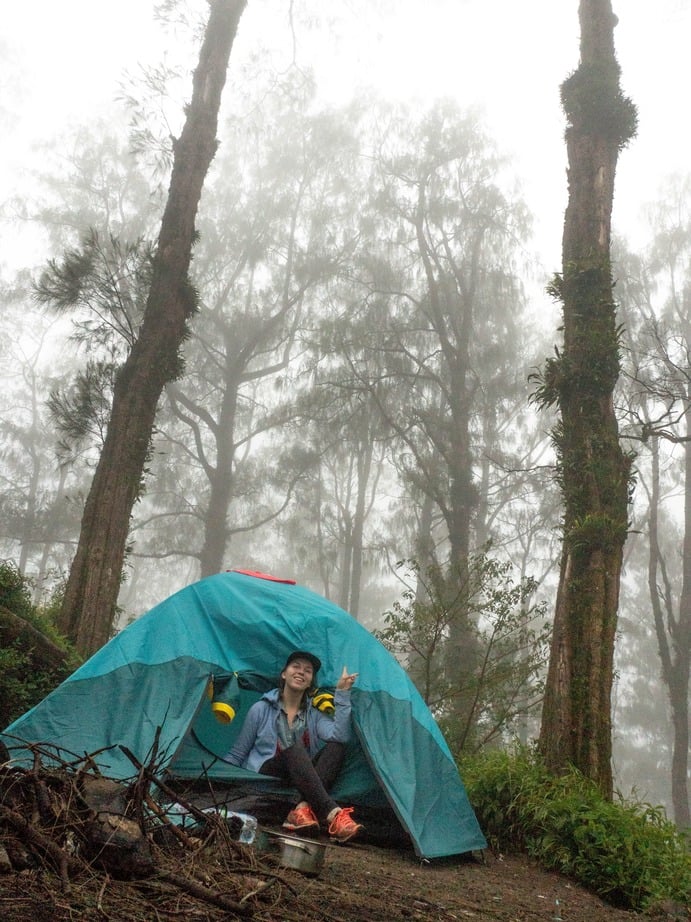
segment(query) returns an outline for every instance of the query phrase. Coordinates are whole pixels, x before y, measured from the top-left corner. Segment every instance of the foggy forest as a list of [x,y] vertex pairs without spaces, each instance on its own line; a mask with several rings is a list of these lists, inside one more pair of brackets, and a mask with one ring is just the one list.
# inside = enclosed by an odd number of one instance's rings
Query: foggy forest
[[[626,521],[606,537],[596,512],[573,513],[574,482],[586,476],[568,451],[568,400],[562,380],[568,353],[569,234],[563,232],[568,199],[565,82],[579,64],[578,2],[572,0],[558,42],[529,65],[550,106],[525,113],[521,153],[514,124],[503,137],[490,99],[460,75],[456,84],[392,91],[375,66],[376,37],[395,35],[395,3],[218,3],[142,0],[151,39],[136,62],[116,61],[100,109],[84,106],[35,124],[20,171],[7,159],[2,189],[0,459],[0,559],[30,580],[33,598],[85,656],[164,598],[198,579],[235,567],[293,578],[341,606],[388,645],[406,665],[456,753],[538,740],[566,550],[580,541],[616,547],[620,557],[611,696],[612,788],[664,808],[681,827],[689,824],[689,683],[691,656],[691,452],[689,440],[691,317],[691,174],[671,168],[638,181],[626,157],[674,145],[648,132],[631,53],[619,55],[618,111],[631,119],[612,142],[625,182],[614,174],[611,255],[614,306],[611,329],[588,331],[613,347],[610,365],[612,418]],[[114,510],[93,496],[116,423],[134,414],[142,469],[115,464],[113,484],[125,494],[121,563],[113,571],[113,602],[100,624],[77,624],[87,588],[73,576],[78,564],[100,581],[92,554]],[[189,233],[188,265],[178,262],[175,317],[164,292],[157,326],[148,327],[156,291],[163,291],[162,242],[176,182],[196,145],[209,157],[208,169],[197,166],[198,210],[176,224],[167,246],[179,246],[183,222]],[[209,7],[234,8],[216,125],[194,120],[193,74],[201,75]],[[10,147],[21,104],[20,36],[3,36],[6,100],[0,112]],[[488,19],[474,21],[481,3],[427,5],[439,30],[453,5],[455,24],[467,13],[472,45],[491,48]],[[143,410],[117,409],[136,390],[143,400],[155,371],[160,381],[147,434]],[[670,1],[634,18],[659,17],[672,29],[681,6]],[[582,377],[598,378],[601,340],[586,348]],[[615,2],[614,47],[634,13]],[[328,59],[347,53],[357,65],[333,75]],[[374,41],[371,86],[366,58]]]

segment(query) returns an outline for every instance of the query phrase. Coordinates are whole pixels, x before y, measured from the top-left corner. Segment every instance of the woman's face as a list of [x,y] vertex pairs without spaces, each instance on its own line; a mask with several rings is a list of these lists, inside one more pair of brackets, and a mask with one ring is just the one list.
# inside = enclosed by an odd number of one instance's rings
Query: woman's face
[[313,666],[308,660],[302,659],[295,659],[284,670],[281,676],[284,681],[286,686],[297,691],[304,691],[312,686],[314,674]]

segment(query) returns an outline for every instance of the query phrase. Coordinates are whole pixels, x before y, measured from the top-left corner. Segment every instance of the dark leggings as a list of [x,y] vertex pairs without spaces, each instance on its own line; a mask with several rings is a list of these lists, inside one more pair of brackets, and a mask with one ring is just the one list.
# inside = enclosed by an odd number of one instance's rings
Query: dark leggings
[[312,760],[302,742],[298,741],[292,746],[266,761],[260,768],[260,773],[276,776],[287,780],[298,790],[302,799],[308,802],[321,822],[325,821],[329,812],[338,806],[328,793],[336,779],[345,757],[345,744],[338,742],[330,741],[326,743]]

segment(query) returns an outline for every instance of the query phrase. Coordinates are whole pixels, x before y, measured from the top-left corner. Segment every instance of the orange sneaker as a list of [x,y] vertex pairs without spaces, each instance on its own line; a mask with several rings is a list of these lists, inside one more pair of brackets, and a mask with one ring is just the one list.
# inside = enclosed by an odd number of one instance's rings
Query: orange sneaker
[[282,825],[283,828],[292,831],[298,831],[302,832],[319,827],[319,821],[309,805],[299,806],[291,810]]
[[329,825],[328,832],[331,838],[336,841],[342,843],[347,841],[353,837],[364,828],[362,824],[358,823],[352,819],[351,815],[353,811],[354,807],[346,807],[339,810]]

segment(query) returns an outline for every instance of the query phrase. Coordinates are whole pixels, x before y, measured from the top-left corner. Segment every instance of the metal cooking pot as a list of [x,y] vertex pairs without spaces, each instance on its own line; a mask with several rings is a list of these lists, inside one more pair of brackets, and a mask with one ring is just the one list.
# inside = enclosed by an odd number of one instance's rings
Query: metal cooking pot
[[319,876],[324,864],[326,851],[326,845],[318,841],[304,839],[293,836],[265,831],[269,847],[274,846],[278,854],[279,865],[297,870],[307,876]]

